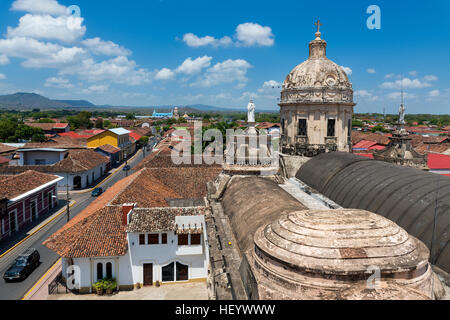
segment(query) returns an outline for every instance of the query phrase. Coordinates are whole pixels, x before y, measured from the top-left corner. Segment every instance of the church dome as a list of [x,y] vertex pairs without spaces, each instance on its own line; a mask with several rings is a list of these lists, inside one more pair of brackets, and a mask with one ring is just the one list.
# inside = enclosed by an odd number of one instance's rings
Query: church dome
[[272,280],[266,285],[272,288],[267,291],[276,292],[280,288],[273,288],[273,283],[284,283],[284,287],[289,289],[292,295],[301,294],[297,298],[318,299],[337,299],[347,288],[367,282],[372,274],[379,271],[381,282],[393,281],[402,286],[416,290],[430,297],[432,272],[428,262],[430,252],[425,245],[388,219],[368,211],[352,209],[338,209],[336,210],[308,210],[282,214],[277,220],[259,229],[254,236],[255,249],[253,254],[255,268],[265,277]]
[[320,39],[321,33],[317,31],[316,39],[310,42],[309,47],[309,58],[304,62],[294,68],[285,79],[282,92],[281,104],[304,102],[332,102],[353,103],[353,91],[352,86],[344,69],[326,57],[326,53],[327,41]]

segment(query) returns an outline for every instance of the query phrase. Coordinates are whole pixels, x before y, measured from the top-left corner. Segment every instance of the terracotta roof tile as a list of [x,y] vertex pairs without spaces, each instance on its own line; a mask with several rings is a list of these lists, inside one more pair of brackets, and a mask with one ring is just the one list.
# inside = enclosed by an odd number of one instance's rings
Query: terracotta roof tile
[[122,206],[108,206],[95,212],[68,228],[60,232],[53,235],[44,242],[44,245],[56,252],[61,256],[67,258],[98,257],[123,256],[127,253],[128,244],[126,233],[126,226],[122,225]]
[[19,148],[9,146],[4,144],[0,143],[0,154],[3,153],[7,153],[12,152],[17,150]]
[[59,178],[58,176],[47,174],[29,170],[23,173],[16,175],[3,177],[0,181],[0,199],[12,199],[52,181]]
[[115,147],[109,144],[105,144],[107,145],[103,145],[97,148],[108,153],[113,154],[114,154],[121,151],[121,149]]
[[[127,228],[127,232],[151,232],[172,231],[176,231],[177,227],[175,223],[175,216],[190,216],[207,215],[208,208],[205,207],[191,208],[163,208],[143,209],[139,208],[133,210],[130,218],[130,222]],[[190,227],[195,228],[195,225]]]
[[88,171],[104,163],[106,164],[110,161],[108,157],[101,155],[93,150],[89,149],[73,149],[68,151],[68,154],[65,159],[52,165],[24,166],[0,166],[0,173],[17,173],[29,170],[33,170],[41,172],[54,173],[76,173]]

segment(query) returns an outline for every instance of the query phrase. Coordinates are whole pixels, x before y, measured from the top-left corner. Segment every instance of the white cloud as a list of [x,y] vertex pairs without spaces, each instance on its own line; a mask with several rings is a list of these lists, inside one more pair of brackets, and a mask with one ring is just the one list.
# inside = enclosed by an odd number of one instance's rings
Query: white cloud
[[171,70],[167,68],[163,68],[156,73],[155,78],[157,80],[169,80],[174,78],[175,77],[175,73]]
[[225,36],[219,39],[208,35],[200,37],[192,33],[183,34],[183,40],[188,46],[193,47],[213,46],[214,47],[226,47],[231,45],[242,46],[272,46],[274,43],[274,36],[270,27],[266,26],[264,27],[258,24],[248,22],[250,23],[244,23],[237,26],[235,36],[237,41],[233,42],[232,38],[228,36]]
[[94,54],[98,55],[113,56],[127,56],[131,55],[131,51],[111,41],[105,41],[97,37],[95,38],[87,39],[82,41],[82,43],[88,50]]
[[70,43],[74,42],[83,37],[86,32],[86,27],[82,25],[84,19],[80,17],[66,16],[53,17],[49,15],[37,15],[27,14],[19,19],[19,27],[15,28],[7,27],[7,38],[24,37],[28,37],[36,39],[57,40],[63,42]]
[[92,58],[86,59],[79,64],[75,66],[64,68],[60,71],[60,75],[76,75],[81,78],[92,82],[99,81],[109,81],[113,83],[125,84],[133,86],[140,85],[151,82],[150,73],[145,69],[138,67],[135,61],[131,60],[123,56],[118,57],[100,62],[95,62]]
[[424,82],[418,79],[413,79],[405,78],[402,80],[397,80],[394,82],[385,82],[381,84],[381,88],[388,89],[398,89],[402,87],[402,82],[403,84],[403,88],[419,89],[420,88],[430,87],[431,85],[430,83],[426,82]]
[[426,75],[424,78],[425,81],[437,81],[438,79],[438,77],[434,75]]
[[226,36],[220,39],[217,39],[211,36],[198,37],[198,36],[192,33],[188,33],[183,36],[183,40],[188,46],[193,47],[199,47],[206,46],[210,45],[214,47],[221,47],[219,46],[225,47],[231,45],[233,41],[230,37]]
[[347,75],[352,75],[352,69],[348,67],[342,66],[341,66]]
[[88,88],[83,90],[82,93],[88,94],[91,93],[103,93],[108,91],[109,89],[109,85],[93,85],[89,87]]
[[239,41],[245,46],[255,46],[253,45],[262,46],[272,46],[274,43],[274,36],[270,27],[266,26],[264,27],[258,24],[254,23],[244,23],[239,25],[236,29],[236,36]]
[[[392,92],[387,95],[388,98],[394,100],[399,100],[401,97],[402,92]],[[416,95],[405,92],[403,94],[405,98],[414,99],[416,98]]]
[[209,87],[223,83],[227,83],[238,82],[241,84],[247,82],[246,74],[248,70],[251,66],[248,62],[242,59],[237,59],[235,60],[230,59],[216,64],[212,67],[208,69],[203,77],[191,85],[194,86]]
[[261,88],[258,89],[258,92],[262,93],[265,92],[274,93],[274,90],[277,89],[276,92],[279,92],[281,89],[282,83],[280,83],[274,80],[270,80],[264,82]]
[[81,60],[85,55],[86,53],[84,49],[76,47],[67,48],[50,42],[45,43],[32,38],[16,37],[17,38],[5,39],[0,39],[0,53],[6,54],[8,56],[22,58],[26,60],[21,64],[25,67],[34,68],[59,68],[63,66],[69,65]]
[[385,78],[386,79],[390,79],[395,77],[397,76],[393,73],[392,73],[385,75],[384,79]]
[[0,80],[6,79],[6,75],[0,73]]
[[433,90],[429,92],[428,95],[430,97],[436,97],[440,96],[440,91],[438,90]]
[[60,77],[52,77],[47,79],[44,85],[46,87],[60,88],[67,89],[75,87],[68,81],[70,80]]
[[34,13],[43,14],[61,15],[66,14],[67,9],[65,6],[61,5],[55,0],[16,0],[12,5],[11,10],[16,11],[22,11]]
[[366,70],[367,72],[367,73],[371,74],[375,74],[376,72],[376,70],[372,68],[370,68]]
[[3,54],[4,55],[0,54],[0,65],[6,65],[10,63],[8,56]]
[[212,57],[206,56],[202,56],[204,57],[199,57],[194,60],[193,61],[190,57],[185,60],[175,71],[181,73],[185,74],[190,75],[196,74],[200,72],[205,68],[209,67],[211,64]]
[[417,71],[413,70],[414,71],[410,71],[409,74],[409,75],[413,76],[417,76],[418,72],[417,74]]
[[374,101],[378,100],[379,97],[374,95],[368,91],[366,90],[359,90],[354,92],[356,98],[357,97],[363,98],[370,101]]

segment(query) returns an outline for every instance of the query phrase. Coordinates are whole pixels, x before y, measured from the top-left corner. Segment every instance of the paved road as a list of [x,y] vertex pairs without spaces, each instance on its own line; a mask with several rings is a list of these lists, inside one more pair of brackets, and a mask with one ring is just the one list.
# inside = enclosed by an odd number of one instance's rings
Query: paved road
[[[11,252],[0,259],[0,300],[20,300],[26,293],[47,271],[59,258],[57,254],[42,245],[45,240],[64,225],[67,221],[67,215],[64,213],[25,241]],[[13,261],[23,252],[29,248],[36,248],[39,252],[41,256],[41,264],[25,281],[18,283],[6,283],[3,279],[3,275]],[[71,219],[79,213],[94,200],[89,193],[84,194],[72,194],[71,197],[77,203],[70,209]],[[108,188],[126,176],[125,172],[120,169],[113,177],[106,181],[101,185],[104,189]],[[143,158],[141,149],[135,158],[128,163],[132,168],[141,162]],[[147,157],[150,152],[145,152]]]

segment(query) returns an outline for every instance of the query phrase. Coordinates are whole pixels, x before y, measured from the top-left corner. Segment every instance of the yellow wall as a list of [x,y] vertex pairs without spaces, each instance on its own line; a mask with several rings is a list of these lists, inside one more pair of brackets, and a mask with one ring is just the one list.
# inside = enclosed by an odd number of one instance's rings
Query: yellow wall
[[110,131],[106,131],[90,138],[88,138],[87,143],[88,148],[97,148],[104,145],[109,144],[115,147],[118,147],[118,136]]

